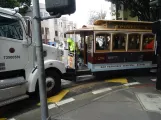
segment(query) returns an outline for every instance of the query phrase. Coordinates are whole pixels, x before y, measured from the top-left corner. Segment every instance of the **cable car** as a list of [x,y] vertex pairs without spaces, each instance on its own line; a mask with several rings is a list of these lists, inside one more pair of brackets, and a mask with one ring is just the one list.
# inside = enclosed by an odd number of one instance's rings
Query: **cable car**
[[76,56],[74,55],[69,55],[68,58],[68,69],[75,69],[75,71],[82,71],[82,73],[85,73],[85,71],[92,72],[90,73],[104,72],[122,70],[141,69],[146,68],[150,69],[155,68],[157,68],[155,51],[156,45],[155,46],[156,37],[152,32],[152,22],[129,21],[111,20],[96,20],[93,25],[86,26],[82,26],[82,28],[68,31],[67,32],[66,34],[76,34],[80,35],[81,39],[80,48],[80,58],[84,62],[82,62],[81,66],[76,67],[77,65],[78,60],[75,60]]

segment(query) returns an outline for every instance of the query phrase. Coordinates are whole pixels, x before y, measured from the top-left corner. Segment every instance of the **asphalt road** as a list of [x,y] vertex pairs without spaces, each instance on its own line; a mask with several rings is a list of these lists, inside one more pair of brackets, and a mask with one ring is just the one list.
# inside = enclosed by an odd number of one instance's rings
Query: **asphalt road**
[[[59,94],[48,99],[48,104],[50,104],[50,102],[58,102],[72,97],[75,96],[92,91],[97,90],[101,88],[113,87],[114,86],[119,86],[123,84],[134,82],[147,83],[153,83],[155,82],[151,80],[155,78],[156,78],[154,74],[150,74],[147,72],[144,71],[140,72],[140,71],[137,73],[133,73],[135,72],[129,73],[119,73],[109,74],[112,76],[109,76],[101,80],[96,80],[98,79],[85,81],[75,83],[73,82],[62,80],[62,90]],[[38,108],[40,107],[39,101],[36,97],[32,96],[30,98],[25,100],[14,103],[0,108],[0,119],[1,120],[1,118],[14,118],[14,117]]]

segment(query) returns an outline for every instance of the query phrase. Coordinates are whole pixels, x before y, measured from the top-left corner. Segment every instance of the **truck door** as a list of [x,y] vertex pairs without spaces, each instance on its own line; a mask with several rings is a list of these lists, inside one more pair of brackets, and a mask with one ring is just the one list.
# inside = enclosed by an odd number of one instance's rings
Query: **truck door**
[[28,62],[28,47],[25,45],[24,45],[26,38],[24,30],[25,31],[23,24],[20,19],[14,18],[13,16],[3,15],[0,14],[0,71],[4,71],[19,70],[24,69],[26,65]]

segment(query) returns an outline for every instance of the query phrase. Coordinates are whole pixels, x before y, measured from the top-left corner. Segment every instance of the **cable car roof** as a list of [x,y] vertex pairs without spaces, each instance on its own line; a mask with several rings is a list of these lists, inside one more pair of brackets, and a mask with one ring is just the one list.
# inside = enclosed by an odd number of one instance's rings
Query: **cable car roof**
[[116,22],[127,23],[134,23],[135,25],[135,23],[148,24],[152,24],[154,22],[142,21],[137,21],[123,20],[96,20],[94,23],[94,25],[100,25],[112,22],[118,23]]
[[94,30],[94,26],[84,26],[81,28],[67,31],[66,34],[79,34],[83,32],[90,32]]
[[130,21],[116,20],[98,20],[94,22],[94,25],[82,26],[82,28],[71,30],[67,31],[66,34],[80,34],[84,32],[85,33],[91,32],[94,31],[129,31],[136,32],[134,31],[139,32],[151,32],[152,30],[152,22],[135,21]]

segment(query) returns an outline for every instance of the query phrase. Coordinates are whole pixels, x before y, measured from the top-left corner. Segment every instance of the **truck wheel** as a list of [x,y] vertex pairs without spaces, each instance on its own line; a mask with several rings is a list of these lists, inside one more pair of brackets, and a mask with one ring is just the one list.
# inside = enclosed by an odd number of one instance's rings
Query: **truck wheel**
[[60,75],[55,71],[53,71],[49,70],[51,71],[46,71],[46,86],[47,96],[49,97],[58,93],[61,89],[61,80]]

